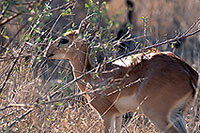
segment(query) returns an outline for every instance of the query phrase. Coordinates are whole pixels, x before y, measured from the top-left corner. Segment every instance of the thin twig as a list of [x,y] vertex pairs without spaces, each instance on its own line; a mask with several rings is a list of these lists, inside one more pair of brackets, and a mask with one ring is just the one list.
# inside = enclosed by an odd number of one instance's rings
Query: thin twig
[[25,45],[24,44],[22,48],[21,48],[19,53],[12,66],[9,72],[8,73],[8,74],[5,80],[4,81],[4,82],[1,88],[0,89],[0,94],[1,94],[10,76],[14,68],[14,67],[16,64],[23,50]]
[[[18,57],[0,57],[0,62],[12,60],[16,59]],[[27,58],[32,56],[30,55],[26,55],[28,56],[23,55],[25,56],[19,56],[19,58]]]
[[181,37],[186,35],[199,23],[200,19],[200,16],[189,28],[185,31]]
[[49,12],[57,11],[58,10],[64,8],[69,8],[69,7],[74,5],[75,3],[74,2],[76,1],[72,1],[69,3],[65,4],[53,9],[49,10]]
[[6,8],[4,9],[0,15],[0,22],[1,20],[4,16],[10,5],[11,4],[7,4]]
[[8,130],[9,129],[21,120],[26,116],[32,112],[33,110],[33,108],[30,109],[22,115],[21,116],[16,118],[15,121],[14,121],[8,126]]
[[[29,24],[29,21],[28,21],[23,25],[21,27],[17,32],[9,41],[5,46],[1,48],[0,53],[4,53],[3,52],[12,42],[17,35],[22,31],[25,26]],[[1,61],[1,60],[0,59],[0,61]]]
[[8,17],[8,18],[3,20],[0,24],[0,27],[12,20],[16,18],[17,17],[23,13],[21,12],[16,14],[15,14],[12,16]]

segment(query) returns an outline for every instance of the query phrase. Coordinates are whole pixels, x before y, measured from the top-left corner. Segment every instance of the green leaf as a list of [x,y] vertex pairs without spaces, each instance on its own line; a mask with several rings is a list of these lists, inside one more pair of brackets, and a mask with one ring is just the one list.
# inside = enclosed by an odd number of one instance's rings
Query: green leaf
[[20,72],[18,68],[15,68],[16,72],[19,73]]
[[67,32],[71,32],[73,30],[71,28],[67,30]]
[[27,34],[26,35],[25,40],[28,40],[30,38],[31,34],[29,33]]
[[40,50],[41,50],[41,47],[38,46],[37,49]]
[[2,35],[4,38],[8,40],[10,38],[8,36],[4,35]]
[[42,4],[40,2],[37,2],[36,7],[38,7]]
[[171,44],[171,48],[174,48],[174,44]]
[[4,1],[2,2],[4,6],[7,6],[8,2],[6,1]]
[[95,42],[91,42],[93,43],[90,45],[94,46],[95,44]]
[[75,25],[75,24],[73,21],[72,25],[72,29]]
[[54,104],[57,106],[62,106],[64,104],[62,103],[58,102]]
[[90,4],[92,7],[94,3],[93,0],[90,0]]
[[144,23],[146,21],[144,16],[141,17],[143,21]]
[[73,14],[72,13],[72,11],[69,7],[67,10],[63,10],[62,12],[62,16],[69,15]]
[[134,57],[135,56],[131,55],[131,59],[134,59]]
[[36,41],[38,44],[41,40],[41,38],[39,36]]
[[6,98],[6,96],[1,93],[0,96],[2,98]]
[[67,10],[67,15],[71,15],[72,13],[71,9],[69,7]]
[[15,5],[16,5],[16,4],[15,0],[11,0],[11,2],[10,2],[12,6]]
[[106,5],[106,1],[105,1],[101,4],[105,6]]
[[88,8],[89,8],[89,6],[86,2],[85,4],[85,7]]
[[40,60],[41,58],[41,56],[39,56],[38,55],[37,60]]
[[50,36],[48,39],[48,41],[49,43],[52,39]]

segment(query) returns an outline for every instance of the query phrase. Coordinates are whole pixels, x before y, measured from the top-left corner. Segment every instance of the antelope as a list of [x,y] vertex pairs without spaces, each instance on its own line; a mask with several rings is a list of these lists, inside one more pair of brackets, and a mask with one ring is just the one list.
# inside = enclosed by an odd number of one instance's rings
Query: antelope
[[[115,132],[119,133],[121,131],[122,115],[127,112],[136,112],[138,107],[140,108],[142,112],[146,115],[157,128],[162,131],[168,133],[178,133],[176,132],[186,133],[187,131],[184,125],[183,117],[183,113],[186,107],[186,105],[194,99],[195,89],[197,88],[198,74],[194,69],[171,52],[154,52],[156,53],[138,54],[132,55],[113,62],[102,65],[101,70],[99,70],[99,74],[96,78],[90,73],[77,82],[77,85],[82,92],[86,91],[91,86],[94,90],[100,87],[106,87],[102,94],[88,94],[86,97],[89,103],[103,119],[104,125],[104,133]],[[80,77],[83,73],[92,70],[92,65],[89,56],[89,47],[85,38],[83,38],[81,34],[77,29],[68,33],[63,37],[59,37],[49,48],[46,55],[49,59],[69,59],[73,69],[74,77]]]

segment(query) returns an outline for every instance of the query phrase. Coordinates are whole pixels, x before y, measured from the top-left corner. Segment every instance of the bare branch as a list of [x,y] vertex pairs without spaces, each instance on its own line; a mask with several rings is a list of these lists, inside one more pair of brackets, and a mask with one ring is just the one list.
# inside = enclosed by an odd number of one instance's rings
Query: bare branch
[[32,112],[33,110],[33,108],[30,109],[22,115],[21,116],[16,118],[15,121],[14,121],[8,126],[8,130],[9,129],[21,120],[26,116]]
[[5,19],[0,23],[0,27],[12,20],[16,18],[18,16],[22,14],[22,12],[15,14],[14,15],[9,17],[10,18]]

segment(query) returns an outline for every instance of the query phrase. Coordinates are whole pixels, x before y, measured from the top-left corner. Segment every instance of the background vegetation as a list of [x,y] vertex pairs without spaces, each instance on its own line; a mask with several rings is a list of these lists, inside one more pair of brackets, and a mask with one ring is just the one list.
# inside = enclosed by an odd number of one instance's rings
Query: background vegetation
[[[89,43],[93,45],[91,55],[94,65],[99,63],[98,53],[102,53],[109,61],[114,58],[131,50],[138,49],[142,47],[149,46],[159,41],[175,37],[188,29],[193,22],[199,17],[200,4],[200,0],[150,0],[132,0],[134,5],[132,9],[128,8],[125,0],[110,0],[105,2],[101,0],[98,3],[97,0],[55,0],[51,1],[45,0],[0,0],[0,85],[0,132],[17,132],[99,132],[103,130],[102,122],[98,115],[94,110],[90,108],[83,96],[78,96],[79,91],[74,83],[67,87],[63,86],[73,79],[71,68],[68,62],[63,60],[57,61],[47,60],[44,56],[48,45],[59,36],[70,30],[77,29],[82,19],[90,15],[90,24],[87,28],[85,35]],[[169,50],[174,52],[199,72],[200,70],[200,35],[198,34],[184,40],[180,47],[176,48],[173,44],[168,44],[155,49],[164,50]],[[158,132],[154,126],[141,112],[135,112],[130,119],[128,124],[123,124],[123,132]],[[200,109],[200,98],[198,94],[193,104],[188,109],[185,115],[186,126],[190,132],[200,132],[200,123],[199,119]],[[127,29],[122,33],[126,36],[121,36],[120,41],[125,45],[125,51],[119,51],[117,41],[119,30]],[[131,18],[132,22],[129,22],[127,15],[129,11],[132,11]],[[199,20],[192,30],[199,29]],[[64,98],[60,100],[57,99]]]

